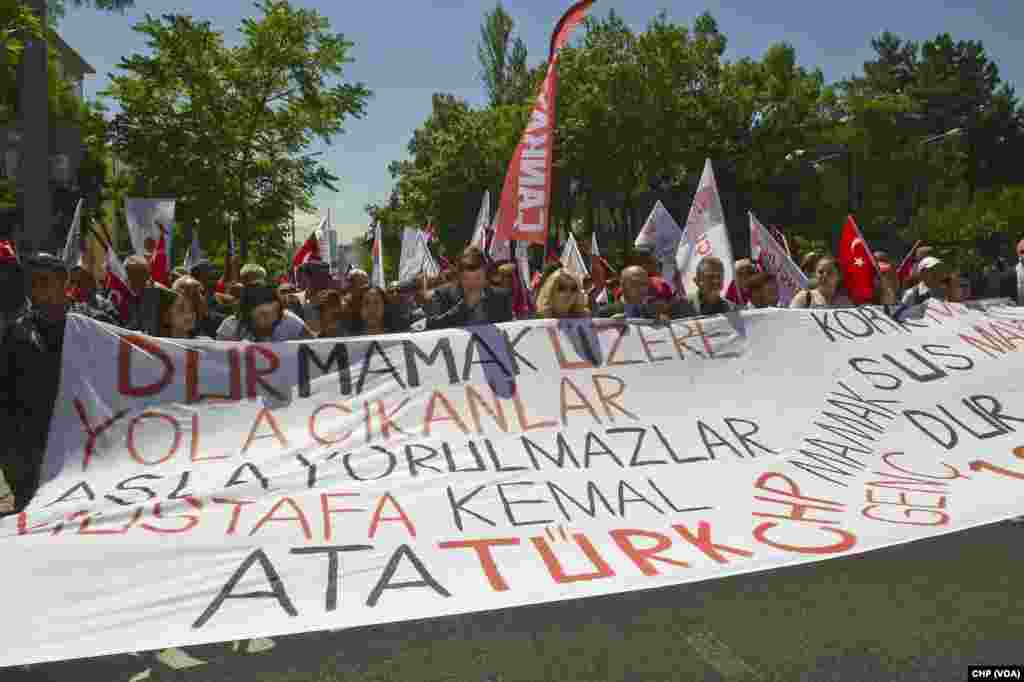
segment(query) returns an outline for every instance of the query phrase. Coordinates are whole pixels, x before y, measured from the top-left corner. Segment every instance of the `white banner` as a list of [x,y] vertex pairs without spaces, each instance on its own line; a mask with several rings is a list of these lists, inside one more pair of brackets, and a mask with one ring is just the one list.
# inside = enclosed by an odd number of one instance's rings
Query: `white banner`
[[985,305],[934,304],[915,319],[894,323],[876,307],[842,310],[760,310],[657,326],[628,325],[612,320],[539,320],[453,331],[267,345],[144,338],[73,315],[67,325],[60,392],[50,430],[42,487],[26,512],[0,521],[8,618],[0,619],[0,666],[424,618],[666,586],[848,555],[1006,519],[1024,512],[1024,454],[1017,432],[1024,417],[1023,311],[995,302]]
[[160,224],[169,232],[173,226],[176,200],[170,199],[125,198],[125,205],[126,217],[133,249],[136,255],[144,255],[147,250],[147,241],[151,239],[152,243],[150,250],[154,249],[160,237]]
[[784,307],[788,306],[797,292],[809,286],[808,278],[791,258],[784,248],[757,219],[752,212],[749,213],[751,249],[752,258],[766,272],[775,276],[778,287],[779,297],[778,305]]

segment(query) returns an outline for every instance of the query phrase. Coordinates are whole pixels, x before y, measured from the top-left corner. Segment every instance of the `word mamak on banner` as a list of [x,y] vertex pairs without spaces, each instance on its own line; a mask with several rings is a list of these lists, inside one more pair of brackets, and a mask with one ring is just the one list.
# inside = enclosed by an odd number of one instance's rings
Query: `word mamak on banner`
[[[973,305],[934,303],[898,323],[877,309],[744,311],[728,316],[647,325],[597,320],[542,320],[443,332],[272,344],[166,340],[129,334],[76,315],[69,317],[61,382],[39,492],[22,513],[0,521],[0,542],[7,543],[5,576],[25,588],[10,595],[10,609],[27,613],[62,612],[62,619],[37,619],[32,628],[3,626],[2,665],[399,621],[667,586],[870,550],[1019,515],[1024,483],[1024,395],[1004,377],[1024,362],[1024,316],[997,301]],[[88,591],[67,575],[90,575]],[[778,387],[787,386],[783,410]]]

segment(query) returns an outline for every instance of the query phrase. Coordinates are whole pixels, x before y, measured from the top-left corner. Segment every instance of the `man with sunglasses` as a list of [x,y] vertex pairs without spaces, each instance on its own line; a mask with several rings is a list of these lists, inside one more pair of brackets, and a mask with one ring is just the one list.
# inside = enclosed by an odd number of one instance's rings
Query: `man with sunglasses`
[[434,311],[426,320],[427,330],[506,322],[514,319],[512,296],[509,290],[489,286],[486,270],[486,259],[481,249],[470,245],[463,253],[457,262],[458,282],[432,291],[426,289],[426,279],[418,297],[423,309]]

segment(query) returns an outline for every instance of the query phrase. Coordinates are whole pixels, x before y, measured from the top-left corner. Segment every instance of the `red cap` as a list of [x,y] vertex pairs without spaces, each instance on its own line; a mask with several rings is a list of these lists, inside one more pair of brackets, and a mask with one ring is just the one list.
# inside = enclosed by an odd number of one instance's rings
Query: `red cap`
[[17,263],[19,262],[13,242],[9,240],[0,240],[0,264],[6,264]]
[[649,292],[655,299],[667,301],[673,298],[672,288],[664,278],[660,276],[649,276]]
[[877,263],[879,272],[883,274],[890,272],[893,268],[889,262],[884,261],[880,261]]

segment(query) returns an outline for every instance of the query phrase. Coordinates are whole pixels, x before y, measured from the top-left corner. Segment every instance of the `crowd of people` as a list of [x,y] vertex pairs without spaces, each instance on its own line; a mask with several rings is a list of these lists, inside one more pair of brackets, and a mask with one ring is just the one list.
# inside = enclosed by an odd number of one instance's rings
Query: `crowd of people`
[[[0,499],[0,511],[23,508],[34,490],[59,383],[65,318],[71,312],[147,335],[169,338],[264,342],[360,336],[506,322],[526,316],[544,318],[600,317],[663,320],[722,314],[742,308],[774,307],[780,303],[777,278],[747,258],[734,263],[735,283],[723,292],[724,262],[713,256],[705,257],[698,266],[693,288],[677,297],[651,251],[639,251],[621,272],[607,272],[602,287],[553,261],[532,278],[528,310],[516,304],[516,288],[525,288],[513,262],[491,263],[479,248],[468,247],[452,266],[433,278],[421,274],[411,286],[384,288],[372,286],[366,271],[350,269],[343,281],[331,276],[329,265],[316,260],[305,263],[292,279],[271,280],[262,265],[229,266],[226,275],[216,280],[212,264],[207,259],[174,271],[166,283],[153,282],[150,259],[130,255],[123,264],[132,296],[119,299],[101,288],[95,277],[82,267],[68,269],[62,259],[42,253],[19,260],[8,245],[0,249],[0,337],[0,417],[12,444],[2,462],[3,474],[13,490],[13,498]],[[912,278],[901,280],[887,253],[875,252],[878,273],[875,300],[893,314],[932,298],[961,302],[975,294],[964,277],[924,246],[915,250]],[[829,255],[808,253],[800,263],[812,286],[795,294],[788,306],[796,308],[828,308],[854,305],[844,289],[839,263]],[[1024,239],[1018,246],[1019,267],[1000,269],[981,295],[1024,299]]]
[[[735,282],[724,292],[725,265],[718,257],[705,257],[698,265],[694,286],[677,296],[651,251],[639,251],[621,272],[606,271],[600,286],[589,275],[580,276],[557,262],[549,262],[526,287],[513,262],[491,263],[479,248],[468,247],[452,266],[433,278],[421,274],[413,283],[386,289],[372,285],[366,271],[352,268],[344,278],[332,277],[328,264],[316,260],[305,263],[293,278],[270,279],[264,267],[252,263],[240,268],[229,261],[225,276],[217,278],[208,259],[195,263],[189,270],[175,269],[165,283],[153,282],[150,258],[131,255],[124,263],[130,295],[127,299],[103,288],[93,275],[82,267],[68,268],[62,259],[42,252],[19,260],[8,243],[0,243],[0,426],[7,437],[0,453],[0,516],[20,511],[29,503],[38,485],[48,431],[59,388],[65,324],[69,312],[159,338],[265,342],[361,336],[499,323],[525,318],[603,318],[665,320],[722,314],[745,308],[767,308],[779,306],[779,282],[749,258],[734,262]],[[916,249],[909,279],[883,252],[876,252],[877,276],[874,301],[893,315],[931,299],[961,301],[986,296],[1024,301],[1024,240],[1016,247],[1019,264],[1014,270],[1000,262],[982,286],[974,285],[925,246]],[[835,308],[853,305],[835,257],[809,252],[799,262],[811,285],[789,301],[792,308]],[[162,656],[187,656],[179,649],[160,652]],[[247,646],[273,646],[273,642],[260,640]]]

